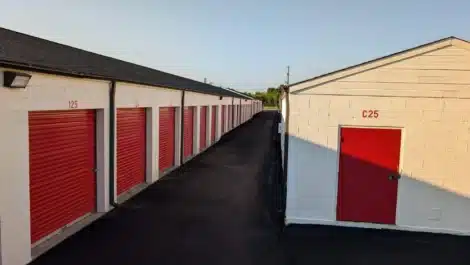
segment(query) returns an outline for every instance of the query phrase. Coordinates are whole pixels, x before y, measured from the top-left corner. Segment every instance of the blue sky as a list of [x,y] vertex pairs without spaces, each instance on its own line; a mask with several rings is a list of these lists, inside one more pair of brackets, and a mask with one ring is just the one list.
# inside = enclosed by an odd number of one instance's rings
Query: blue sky
[[470,1],[388,0],[325,1],[307,0],[240,0],[234,1],[212,0],[91,0],[71,1],[49,0],[0,0],[1,7],[0,26],[158,69],[203,81],[206,77],[215,84],[242,90],[261,90],[285,82],[286,65],[291,65],[291,83],[337,69],[452,35],[470,40]]

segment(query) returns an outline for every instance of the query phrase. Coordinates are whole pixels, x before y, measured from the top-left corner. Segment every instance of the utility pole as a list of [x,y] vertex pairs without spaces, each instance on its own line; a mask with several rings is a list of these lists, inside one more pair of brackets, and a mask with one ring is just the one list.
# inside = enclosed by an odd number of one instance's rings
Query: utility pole
[[289,85],[290,79],[290,66],[287,66],[287,74],[286,85]]

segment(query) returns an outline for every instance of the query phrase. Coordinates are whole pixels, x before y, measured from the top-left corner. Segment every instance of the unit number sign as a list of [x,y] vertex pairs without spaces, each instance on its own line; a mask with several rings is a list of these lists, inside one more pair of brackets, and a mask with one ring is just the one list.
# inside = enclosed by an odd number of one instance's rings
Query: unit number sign
[[69,108],[70,109],[74,109],[78,108],[78,101],[76,100],[71,100],[68,102]]
[[375,119],[379,118],[379,110],[362,110],[362,118],[367,119]]

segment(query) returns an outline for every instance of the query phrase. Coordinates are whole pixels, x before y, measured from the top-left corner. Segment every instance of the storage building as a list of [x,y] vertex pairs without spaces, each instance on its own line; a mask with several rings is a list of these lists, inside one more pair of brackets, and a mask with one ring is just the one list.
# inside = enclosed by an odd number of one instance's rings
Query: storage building
[[470,43],[455,37],[451,37],[297,83],[284,90],[282,102],[283,125],[280,129],[285,141],[282,145],[284,152],[284,167],[287,181],[286,224],[317,224],[422,231],[470,235],[470,181],[468,164],[470,160]]
[[[110,210],[112,206],[125,200],[215,143],[222,136],[260,111],[259,102],[241,94],[207,84],[19,33],[0,28],[0,118],[2,125],[0,148],[0,264],[9,265],[25,264],[56,242],[77,230],[78,226],[91,221]],[[255,110],[239,119],[231,110],[241,108],[252,105]]]

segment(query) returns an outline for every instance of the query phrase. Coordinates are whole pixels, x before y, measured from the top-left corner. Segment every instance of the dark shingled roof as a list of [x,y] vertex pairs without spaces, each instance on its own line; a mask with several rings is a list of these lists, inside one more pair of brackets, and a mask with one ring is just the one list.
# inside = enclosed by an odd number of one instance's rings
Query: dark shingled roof
[[201,82],[138,65],[65,45],[6,29],[0,27],[0,65],[20,68],[30,70],[49,72],[59,74],[128,82],[132,83],[176,89],[182,89],[195,92],[223,96],[252,99],[222,88]]

